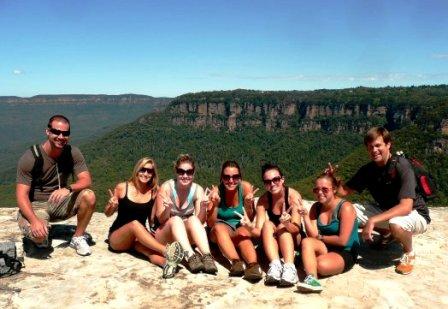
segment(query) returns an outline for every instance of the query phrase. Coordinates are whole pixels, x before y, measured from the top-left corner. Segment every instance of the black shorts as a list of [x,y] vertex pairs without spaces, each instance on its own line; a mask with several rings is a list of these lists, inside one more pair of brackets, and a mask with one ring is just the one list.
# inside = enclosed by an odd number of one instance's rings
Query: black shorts
[[341,248],[330,247],[328,250],[329,252],[333,252],[341,256],[344,261],[344,268],[343,272],[345,272],[351,269],[357,261],[357,256],[358,254],[356,252],[352,252],[344,250]]

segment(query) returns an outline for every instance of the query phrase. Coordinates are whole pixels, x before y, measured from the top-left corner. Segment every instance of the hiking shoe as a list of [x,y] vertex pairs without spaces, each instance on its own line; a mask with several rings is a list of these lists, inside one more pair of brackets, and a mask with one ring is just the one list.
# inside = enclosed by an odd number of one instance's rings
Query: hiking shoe
[[319,281],[311,275],[308,275],[304,280],[303,282],[299,282],[298,285],[298,290],[302,292],[316,292],[320,293],[323,289]]
[[166,251],[165,256],[167,260],[167,263],[174,265],[175,263],[176,266],[183,260],[184,256],[184,252],[180,243],[176,241],[166,246]]
[[252,263],[248,265],[244,272],[244,279],[251,282],[254,282],[258,281],[262,279],[262,275],[260,267],[258,263]]
[[269,265],[269,269],[266,275],[265,281],[265,285],[278,285],[281,279],[283,269],[280,260],[273,260]]
[[177,269],[177,264],[172,264],[168,262],[167,261],[163,267],[163,271],[162,278],[167,279],[172,278],[175,276]]
[[232,277],[240,277],[244,275],[245,267],[244,269],[244,264],[241,260],[237,260],[233,262],[231,267],[229,271],[229,276]]
[[283,266],[283,270],[280,281],[279,286],[286,287],[294,286],[298,281],[298,278],[297,271],[294,264],[290,263],[285,263]]
[[202,255],[202,262],[204,266],[204,272],[208,274],[216,274],[218,271],[212,256],[210,253],[209,253]]
[[415,260],[415,254],[413,255],[409,255],[408,253],[404,253],[395,269],[397,273],[401,274],[406,275],[411,273],[413,269],[413,265]]
[[73,236],[70,243],[70,247],[74,248],[76,250],[77,254],[82,256],[86,256],[91,254],[90,246],[87,243],[86,239],[83,234],[82,236]]
[[188,266],[192,274],[193,273],[198,273],[204,270],[204,265],[202,261],[201,257],[198,253],[194,253],[188,260]]

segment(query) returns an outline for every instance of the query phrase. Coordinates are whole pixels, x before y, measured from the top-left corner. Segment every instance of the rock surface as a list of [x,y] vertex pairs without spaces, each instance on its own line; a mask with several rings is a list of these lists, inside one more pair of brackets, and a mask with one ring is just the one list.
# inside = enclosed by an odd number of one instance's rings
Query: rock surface
[[[264,286],[263,282],[252,284],[238,278],[228,278],[228,271],[220,264],[218,275],[214,276],[202,274],[194,275],[182,268],[174,279],[167,280],[161,279],[161,269],[142,259],[126,253],[117,254],[108,251],[105,240],[113,218],[106,218],[102,213],[95,213],[88,230],[96,242],[92,249],[93,254],[88,257],[78,257],[65,240],[53,239],[54,250],[49,259],[25,258],[25,267],[19,275],[0,279],[0,308],[37,308],[108,307],[112,308],[133,307],[170,307],[174,308],[205,307],[219,308],[238,307],[251,308],[293,306],[311,306],[311,308],[397,308],[424,307],[439,308],[448,306],[448,262],[447,255],[448,249],[447,236],[448,208],[430,209],[433,220],[426,233],[415,238],[414,246],[418,256],[414,272],[406,277],[395,273],[392,260],[397,258],[402,254],[398,245],[392,245],[383,251],[376,251],[366,247],[362,248],[359,262],[349,272],[321,280],[325,290],[320,294],[299,294],[294,287],[283,289]],[[1,208],[0,213],[0,241],[12,240],[21,242],[21,236],[14,219],[16,210],[11,208]],[[68,225],[77,224],[74,218],[62,223]]]

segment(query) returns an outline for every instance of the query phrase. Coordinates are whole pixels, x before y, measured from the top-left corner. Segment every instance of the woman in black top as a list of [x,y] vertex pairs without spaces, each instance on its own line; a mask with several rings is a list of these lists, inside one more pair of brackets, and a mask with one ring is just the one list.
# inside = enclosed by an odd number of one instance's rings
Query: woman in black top
[[147,256],[152,263],[163,267],[163,278],[170,278],[174,276],[178,264],[183,258],[183,252],[182,248],[178,242],[174,242],[166,246],[166,247],[157,241],[145,226],[148,219],[152,225],[153,221],[153,207],[158,188],[158,177],[155,163],[151,158],[144,157],[136,163],[132,176],[128,181],[117,184],[113,192],[109,189],[110,198],[105,208],[105,212],[106,216],[110,216],[118,210],[118,214],[109,231],[109,245],[112,250],[120,252],[134,249]]

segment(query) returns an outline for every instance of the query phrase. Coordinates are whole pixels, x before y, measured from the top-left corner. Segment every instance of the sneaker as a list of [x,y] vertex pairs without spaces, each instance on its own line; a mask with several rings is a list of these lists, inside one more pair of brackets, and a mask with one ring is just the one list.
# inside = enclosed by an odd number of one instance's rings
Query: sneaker
[[258,281],[262,279],[262,275],[260,267],[258,263],[252,263],[248,265],[244,272],[244,279],[251,282],[254,282]]
[[294,264],[290,263],[285,263],[283,267],[283,270],[280,281],[279,286],[286,287],[294,286],[298,282],[298,278],[297,271]]
[[269,269],[266,275],[265,282],[266,285],[278,285],[281,279],[283,269],[280,260],[273,260],[269,265]]
[[202,255],[202,262],[204,266],[204,272],[208,274],[216,274],[218,271],[212,256],[210,253],[209,253]]
[[172,278],[174,277],[177,270],[177,267],[179,263],[183,260],[184,256],[184,252],[179,242],[174,242],[172,243],[167,245],[165,255],[166,259],[166,263],[163,267],[163,271],[162,278],[169,279],[167,278]]
[[82,256],[86,256],[91,254],[91,251],[89,246],[84,236],[85,235],[81,236],[73,236],[70,243],[70,247],[74,248],[76,250],[77,254]]
[[244,269],[244,264],[241,260],[237,260],[233,262],[231,267],[229,271],[229,276],[232,277],[240,277],[244,275],[245,267]]
[[194,253],[188,260],[188,266],[191,272],[194,273],[198,273],[204,270],[204,265],[202,261],[201,257],[198,253]]
[[415,260],[415,254],[411,255],[407,254],[409,253],[404,253],[395,269],[397,273],[401,274],[406,275],[411,273],[413,269],[413,265]]
[[304,281],[299,283],[298,286],[298,290],[302,292],[318,292],[320,293],[323,289],[319,281],[311,275],[308,275],[304,280]]

